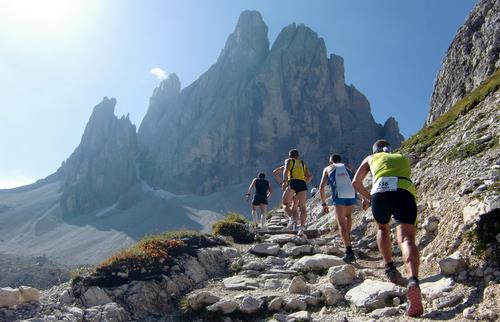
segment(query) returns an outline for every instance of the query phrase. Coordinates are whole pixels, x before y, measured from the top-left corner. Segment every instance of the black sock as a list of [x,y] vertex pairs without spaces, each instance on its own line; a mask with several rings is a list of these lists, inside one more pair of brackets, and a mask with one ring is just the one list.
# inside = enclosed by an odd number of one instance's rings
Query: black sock
[[396,269],[396,268],[393,262],[390,262],[386,264],[386,268],[391,268]]
[[419,285],[419,281],[417,277],[413,276],[409,278],[408,281],[410,283],[414,282],[415,283],[418,285]]
[[348,253],[352,253],[353,252],[352,247],[353,246],[347,246],[346,249],[347,254]]

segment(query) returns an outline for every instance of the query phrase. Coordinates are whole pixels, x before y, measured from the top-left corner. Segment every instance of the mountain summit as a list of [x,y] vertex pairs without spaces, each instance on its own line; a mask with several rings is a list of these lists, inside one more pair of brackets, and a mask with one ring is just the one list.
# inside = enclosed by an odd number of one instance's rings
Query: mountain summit
[[246,182],[259,171],[268,173],[285,159],[289,148],[297,147],[314,172],[318,172],[324,164],[328,154],[335,151],[341,153],[349,163],[356,164],[368,153],[374,140],[383,137],[390,140],[397,147],[403,139],[394,118],[385,126],[376,123],[371,115],[369,101],[353,86],[345,85],[343,60],[340,56],[332,55],[328,57],[324,40],[307,26],[293,23],[283,29],[269,51],[268,29],[257,11],[243,11],[234,31],[229,37],[216,63],[196,81],[179,92],[173,91],[166,95],[164,82],[153,93],[148,111],[139,129],[138,138],[141,152],[140,161],[141,176],[153,187],[181,193],[209,193],[220,190],[228,185]]

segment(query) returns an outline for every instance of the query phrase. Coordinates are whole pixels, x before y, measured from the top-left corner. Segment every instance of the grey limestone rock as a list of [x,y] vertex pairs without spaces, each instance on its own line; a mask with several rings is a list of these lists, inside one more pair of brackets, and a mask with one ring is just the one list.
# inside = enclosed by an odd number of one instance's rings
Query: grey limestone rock
[[122,195],[129,191],[136,181],[136,160],[138,152],[135,126],[130,121],[128,115],[118,118],[114,115],[116,100],[105,97],[94,109],[83,134],[80,144],[71,155],[62,165],[58,171],[63,181],[60,203],[64,214],[73,216],[87,213],[116,203]]
[[374,140],[383,137],[389,139],[394,146],[398,146],[403,139],[396,121],[390,117],[384,125],[376,123],[371,114],[369,100],[353,86],[345,84],[343,58],[335,55],[328,56],[324,40],[309,28],[303,25],[291,24],[281,31],[269,50],[268,29],[260,14],[254,11],[245,11],[241,15],[234,31],[228,38],[216,63],[195,82],[181,90],[176,76],[172,75],[157,88],[151,98],[149,109],[138,131],[140,154],[141,175],[155,188],[168,188],[171,192],[208,193],[219,190],[228,185],[246,181],[259,170],[269,173],[278,164],[282,162],[291,147],[297,147],[314,173],[323,167],[324,151],[338,151],[351,163],[356,164],[368,153]]
[[219,301],[219,297],[209,292],[201,292],[197,293],[193,293],[188,296],[187,299],[191,308],[194,310],[198,310],[208,305],[211,305]]
[[470,14],[464,25],[460,28],[448,50],[441,69],[436,78],[430,104],[430,109],[426,124],[431,123],[480,84],[500,66],[500,2],[496,0],[480,0]]
[[330,268],[327,275],[328,279],[332,285],[345,285],[352,284],[356,278],[356,270],[353,265],[346,264],[348,265],[335,266]]
[[367,279],[362,283],[352,288],[346,293],[345,298],[357,307],[363,309],[371,310],[385,307],[387,300],[393,297],[399,297],[404,295],[405,293],[404,289],[392,283],[369,279]]

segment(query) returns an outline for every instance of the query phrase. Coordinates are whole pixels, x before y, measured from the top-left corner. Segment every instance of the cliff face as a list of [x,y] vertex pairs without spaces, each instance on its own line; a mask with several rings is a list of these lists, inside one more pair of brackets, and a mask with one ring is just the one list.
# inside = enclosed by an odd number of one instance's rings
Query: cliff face
[[426,124],[428,125],[445,112],[453,105],[480,84],[500,66],[500,2],[495,0],[481,0],[472,11],[464,25],[460,28],[449,48],[441,69],[436,79],[430,105],[430,109]]
[[63,182],[62,186],[61,207],[64,214],[75,214],[86,213],[112,204],[133,185],[136,179],[136,163],[137,151],[136,128],[127,117],[117,118],[114,114],[116,100],[105,97],[94,109],[83,134],[80,144],[59,170]]
[[314,172],[319,171],[324,164],[328,154],[334,151],[341,152],[350,163],[357,163],[368,152],[374,140],[385,136],[397,147],[402,140],[397,124],[393,119],[387,126],[378,125],[372,117],[368,100],[353,86],[346,86],[344,79],[343,59],[335,55],[328,56],[323,39],[306,26],[292,24],[283,29],[270,50],[266,26],[258,12],[247,11],[242,13],[234,32],[230,35],[216,63],[194,83],[180,92],[177,77],[173,75],[156,89],[152,97],[148,112],[139,129],[138,138],[141,148],[141,175],[153,186],[166,188],[172,191],[204,193],[216,191],[228,184],[245,182],[259,171],[269,172],[282,161],[290,148],[297,147]]

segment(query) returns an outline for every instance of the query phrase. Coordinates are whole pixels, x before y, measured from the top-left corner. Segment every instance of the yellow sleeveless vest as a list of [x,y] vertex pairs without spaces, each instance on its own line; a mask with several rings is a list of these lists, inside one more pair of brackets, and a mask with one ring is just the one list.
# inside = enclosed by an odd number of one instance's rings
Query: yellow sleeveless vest
[[294,179],[299,180],[306,181],[305,175],[306,171],[306,166],[303,160],[295,159],[291,158],[293,159],[290,159],[290,164],[288,174],[288,179],[290,180]]
[[410,192],[416,199],[416,189],[411,180],[411,169],[409,160],[404,156],[398,153],[392,153],[380,152],[372,155],[370,163],[370,168],[373,178],[374,183],[381,177],[398,177],[398,188],[404,189]]

